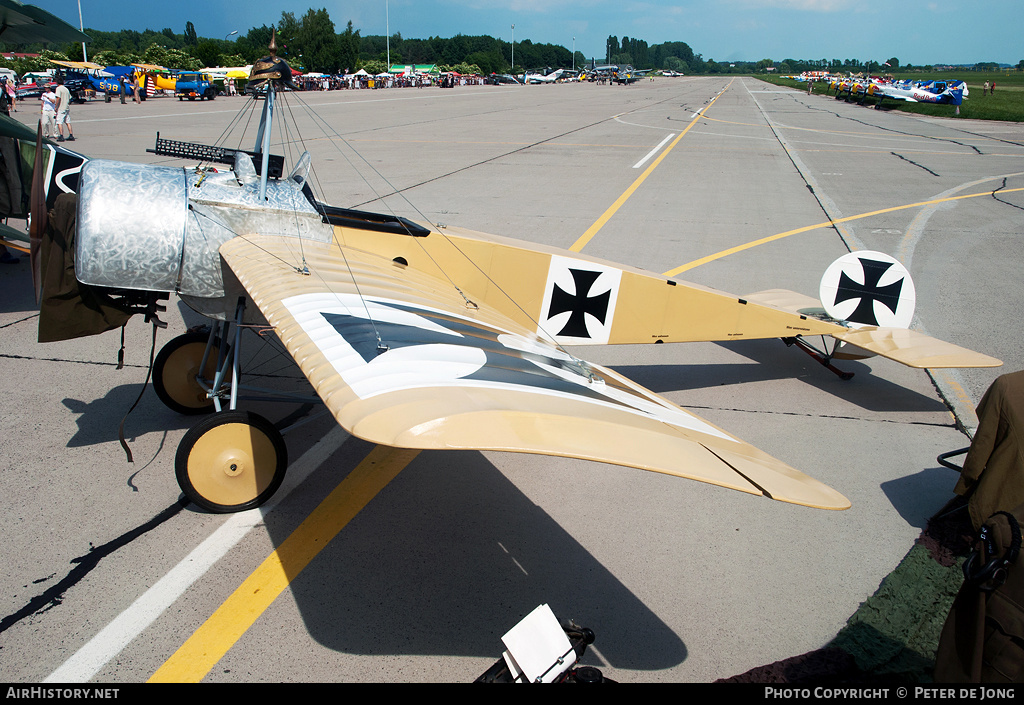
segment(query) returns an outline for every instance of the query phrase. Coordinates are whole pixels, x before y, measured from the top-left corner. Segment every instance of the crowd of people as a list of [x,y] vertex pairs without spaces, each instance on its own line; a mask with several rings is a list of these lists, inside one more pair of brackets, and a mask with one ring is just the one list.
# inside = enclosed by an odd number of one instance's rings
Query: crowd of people
[[386,74],[372,75],[362,71],[354,74],[332,76],[322,75],[303,75],[295,77],[294,82],[301,90],[312,91],[351,89],[371,89],[437,86],[446,87],[473,85],[482,85],[486,82],[483,77],[476,75],[463,75],[452,72],[436,74]]

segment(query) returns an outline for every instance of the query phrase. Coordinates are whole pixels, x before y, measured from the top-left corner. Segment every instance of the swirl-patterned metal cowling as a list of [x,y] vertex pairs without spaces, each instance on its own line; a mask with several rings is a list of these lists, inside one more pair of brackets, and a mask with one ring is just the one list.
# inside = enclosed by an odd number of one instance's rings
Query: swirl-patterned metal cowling
[[[294,173],[290,178],[267,183],[266,201],[260,201],[258,183],[249,155],[238,153],[233,173],[97,160],[88,161],[82,171],[79,189],[75,262],[77,279],[85,284],[115,288],[180,293],[191,307],[218,318],[226,306],[230,315],[237,300],[233,276],[226,285],[219,247],[233,237],[259,234],[308,239],[330,243],[333,232],[303,192],[304,174]],[[300,165],[309,163],[305,155]]]

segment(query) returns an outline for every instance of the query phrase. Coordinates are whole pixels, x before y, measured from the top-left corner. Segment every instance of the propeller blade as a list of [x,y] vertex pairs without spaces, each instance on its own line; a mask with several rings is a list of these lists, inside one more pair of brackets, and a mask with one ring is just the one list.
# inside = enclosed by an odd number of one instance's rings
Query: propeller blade
[[30,225],[29,229],[30,259],[36,303],[40,304],[41,294],[41,270],[40,251],[42,239],[47,223],[46,198],[44,184],[42,123],[40,119],[37,129],[36,149],[31,186],[30,205]]

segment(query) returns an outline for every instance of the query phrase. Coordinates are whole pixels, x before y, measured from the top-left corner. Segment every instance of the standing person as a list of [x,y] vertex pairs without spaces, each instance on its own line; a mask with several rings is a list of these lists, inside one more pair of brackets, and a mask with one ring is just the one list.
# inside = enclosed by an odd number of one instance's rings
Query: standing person
[[5,82],[6,90],[8,97],[10,108],[13,112],[17,112],[16,103],[17,105],[17,95],[16,86],[13,80]]
[[10,113],[11,104],[8,91],[7,92],[8,81],[7,77],[5,76],[0,77],[0,112],[9,117]]
[[987,96],[987,95],[989,91],[990,85],[988,80],[986,80],[983,85],[983,96]]
[[133,102],[140,103],[139,96],[139,91],[138,82],[134,70],[129,74],[130,80],[129,87],[132,93],[133,98]]
[[43,136],[52,140],[56,131],[56,114],[57,100],[51,86],[47,85],[41,97],[41,110],[43,125]]
[[125,88],[124,75],[120,75],[118,79],[119,87],[119,95],[121,104],[126,104],[125,95]]
[[70,121],[70,113],[71,95],[69,90],[64,84],[64,78],[61,76],[57,78],[58,87],[56,91],[57,105],[56,107],[57,113],[56,119],[58,134],[57,142],[65,141],[64,132],[64,126],[67,127],[68,134],[67,141],[75,141]]

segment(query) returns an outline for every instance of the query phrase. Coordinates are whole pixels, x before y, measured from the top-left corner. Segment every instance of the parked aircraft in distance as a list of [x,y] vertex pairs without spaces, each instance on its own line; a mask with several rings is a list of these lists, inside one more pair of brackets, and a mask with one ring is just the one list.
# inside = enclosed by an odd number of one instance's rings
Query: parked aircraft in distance
[[919,82],[903,81],[892,83],[875,83],[875,94],[882,98],[912,102],[922,102],[957,105],[961,105],[964,99],[969,93],[966,83],[960,80],[946,81],[923,81]]
[[521,81],[514,76],[506,74],[499,74],[493,73],[487,77],[486,82],[493,85],[510,84],[517,85],[521,85]]
[[564,74],[569,73],[563,69],[559,69],[545,74],[537,72],[532,73],[528,72],[524,74],[524,82],[530,84],[553,83],[562,78]]
[[963,99],[970,94],[966,84],[962,80],[894,81],[879,77],[870,77],[865,78],[855,77],[844,78],[834,77],[830,80],[829,89],[834,91],[837,98],[846,98],[859,97],[861,102],[870,96],[878,99],[877,107],[881,107],[884,99],[888,99],[909,102],[923,102],[961,106]]
[[623,84],[628,84],[639,80],[648,74],[651,70],[638,70],[630,65],[619,66],[612,74],[612,78],[615,82]]

